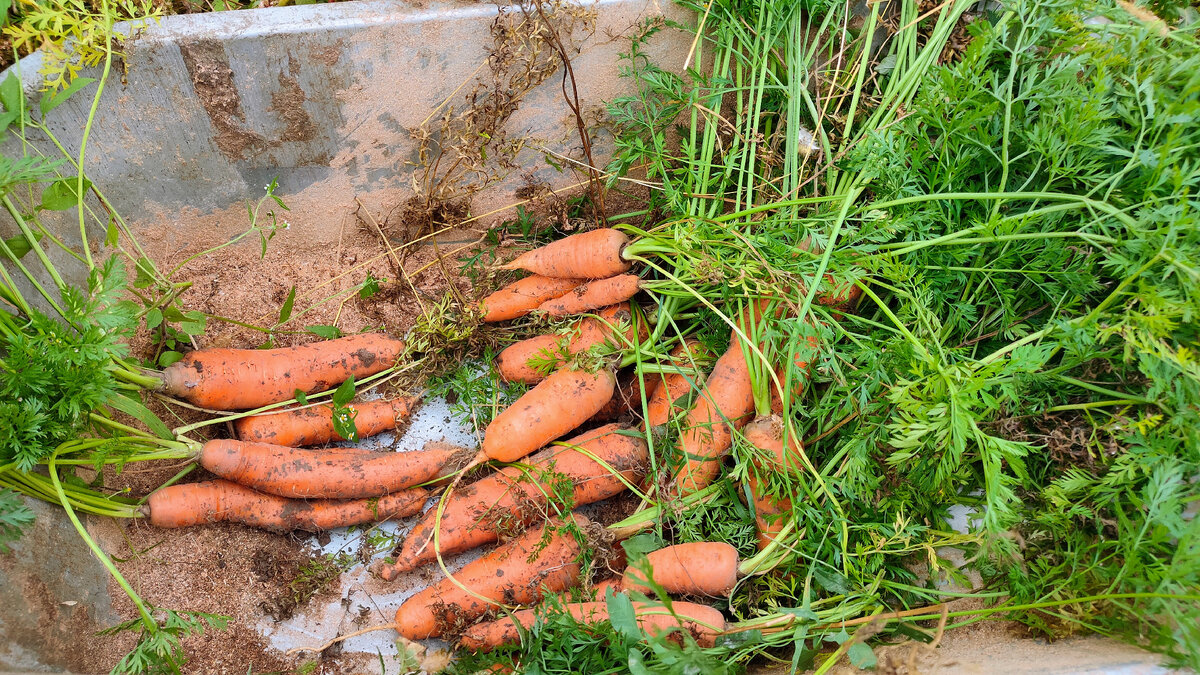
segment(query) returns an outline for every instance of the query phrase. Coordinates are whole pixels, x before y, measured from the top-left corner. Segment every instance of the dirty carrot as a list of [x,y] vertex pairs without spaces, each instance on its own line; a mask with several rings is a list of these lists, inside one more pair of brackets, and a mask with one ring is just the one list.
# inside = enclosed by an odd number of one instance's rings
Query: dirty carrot
[[792,512],[792,504],[788,498],[766,494],[766,474],[795,469],[800,466],[802,447],[795,437],[789,438],[786,455],[783,440],[783,421],[777,414],[766,417],[760,417],[746,426],[743,432],[747,441],[765,453],[765,461],[755,461],[750,469],[748,482],[753,499],[758,536],[758,547],[761,551],[782,532],[786,521],[786,515]]
[[[539,527],[533,527],[454,573],[454,579],[444,578],[407,599],[396,612],[395,623],[400,636],[415,640],[455,633],[487,612],[505,604],[529,604],[539,601],[545,592],[562,592],[579,583],[581,545],[572,532],[564,531],[564,521],[552,520]],[[591,525],[584,517],[572,515],[573,524],[586,530]]]
[[337,449],[329,450],[300,449],[262,443],[250,443],[233,440],[213,440],[204,444],[199,456],[200,465],[214,474],[260,491],[291,498],[353,499],[380,496],[415,486],[436,476],[445,465],[469,461],[473,453],[449,446],[434,446],[421,451],[405,452],[348,452]]
[[162,371],[160,389],[168,395],[186,400],[200,407],[218,410],[245,410],[294,399],[297,390],[307,393],[332,388],[352,376],[359,378],[380,372],[392,366],[404,348],[404,342],[384,334],[366,334],[345,337],[297,347],[264,350],[215,348],[193,351]]
[[565,279],[548,277],[535,274],[519,280],[489,295],[482,302],[483,322],[497,322],[522,317],[546,302],[566,294],[584,282],[580,279]]
[[729,450],[732,444],[732,427],[739,427],[747,423],[754,410],[754,401],[748,366],[739,340],[735,338],[726,352],[717,360],[696,403],[686,417],[680,437],[679,445],[684,454],[684,463],[676,476],[676,489],[680,495],[689,494],[705,487],[714,480],[720,469],[720,460]]
[[411,516],[419,512],[429,497],[424,489],[410,489],[371,499],[343,500],[295,500],[263,493],[226,480],[214,480],[202,482],[171,485],[153,493],[142,508],[150,523],[162,528],[177,528],[216,522],[234,522],[275,532],[287,532],[295,530],[317,531]]
[[626,346],[626,342],[637,343],[649,337],[647,327],[641,322],[635,321],[631,303],[623,302],[598,310],[594,316],[585,317],[579,324],[576,331],[567,348],[568,353],[572,355],[584,352],[598,345],[608,345],[619,349]]
[[639,326],[639,332],[635,333],[630,303],[624,302],[598,310],[593,316],[585,317],[576,323],[571,332],[565,335],[550,334],[537,336],[514,343],[501,352],[497,359],[497,367],[501,376],[505,381],[535,384],[545,379],[547,369],[533,366],[539,361],[549,361],[552,366],[551,370],[559,368],[564,362],[564,355],[574,356],[597,345],[607,344],[619,348],[625,344],[618,336],[622,334],[631,341],[636,341],[635,336],[645,336],[647,332],[644,326]]
[[700,386],[702,382],[703,375],[694,371],[694,361],[709,356],[708,350],[697,340],[688,338],[671,352],[671,363],[679,368],[693,371],[691,374],[677,373],[648,376],[647,381],[653,380],[656,384],[647,401],[646,422],[648,429],[664,425],[680,410],[678,404],[687,394]]
[[[446,555],[472,549],[545,518],[550,481],[557,477],[570,481],[573,505],[590,504],[607,498],[626,490],[626,482],[635,483],[643,479],[648,467],[648,449],[645,440],[621,433],[628,428],[611,424],[574,437],[561,446],[552,446],[532,455],[519,466],[511,466],[451,493],[441,510],[436,549],[433,536],[439,510],[433,507],[413,526],[399,550],[394,564],[379,570],[385,580],[434,561],[439,553]],[[619,478],[591,457],[598,457],[619,473]]]
[[[657,635],[671,631],[681,631],[687,633],[702,647],[714,646],[717,635],[725,630],[726,622],[721,612],[711,607],[687,602],[677,601],[672,603],[670,609],[660,604],[643,602],[633,603],[639,629],[646,633]],[[520,640],[521,632],[517,625],[528,630],[537,619],[539,609],[529,609],[515,612],[503,618],[478,624],[467,629],[460,638],[459,646],[477,651],[487,652],[505,644],[514,643]],[[606,601],[565,604],[563,610],[582,624],[594,624],[610,619]]]
[[556,371],[495,417],[485,430],[482,452],[487,458],[503,462],[513,462],[578,427],[598,412],[614,394],[615,378],[612,372],[603,369],[593,373],[567,368]]
[[677,594],[719,597],[728,597],[738,579],[738,552],[733,546],[722,542],[694,542],[669,546],[647,554],[644,561],[647,570],[640,569],[641,565],[635,564],[627,568],[623,576],[621,585],[624,590],[636,590],[647,594],[651,593],[651,585],[647,583],[646,570],[650,573],[649,580],[669,594]]
[[531,362],[550,361],[556,369],[561,362],[560,335],[549,334],[532,337],[515,343],[502,350],[498,356],[496,365],[501,379],[507,382],[520,382],[528,384],[535,384],[546,378],[544,369],[534,367]]
[[626,272],[631,267],[631,263],[623,259],[621,255],[629,240],[625,234],[610,228],[602,228],[569,236],[523,254],[501,267],[505,269],[523,269],[538,275],[559,278],[603,279]]
[[633,273],[582,283],[566,293],[539,305],[538,310],[545,312],[551,316],[568,316],[616,304],[628,300],[638,293],[640,286],[640,278]]
[[[321,405],[247,417],[234,421],[234,427],[238,438],[243,441],[260,442],[292,447],[321,444],[344,440],[334,430],[331,406]],[[390,400],[376,400],[346,406],[357,413],[353,421],[360,437],[367,437],[397,428],[398,424],[409,418],[418,401],[414,396]]]

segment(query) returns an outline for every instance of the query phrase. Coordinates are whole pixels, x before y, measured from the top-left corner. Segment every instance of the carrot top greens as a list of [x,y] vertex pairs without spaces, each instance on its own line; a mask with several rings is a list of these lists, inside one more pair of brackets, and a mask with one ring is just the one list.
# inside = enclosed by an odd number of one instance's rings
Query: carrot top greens
[[[689,508],[662,508],[649,542],[729,541],[744,555],[744,578],[725,608],[736,619],[726,639],[710,650],[622,638],[621,629],[581,632],[570,617],[552,612],[521,645],[463,661],[460,672],[499,660],[536,672],[681,672],[730,670],[778,647],[795,647],[792,665],[828,670],[844,655],[861,667],[875,663],[869,638],[933,640],[932,627],[953,580],[984,609],[947,609],[950,628],[986,618],[1011,618],[1052,636],[1083,630],[1116,636],[1162,652],[1177,664],[1200,667],[1200,399],[1200,203],[1200,52],[1194,10],[1164,2],[1132,13],[1126,3],[1043,0],[926,5],[907,0],[865,6],[716,1],[691,6],[700,25],[685,77],[671,72],[679,63],[652,63],[642,41],[665,25],[649,23],[624,56],[634,93],[609,108],[619,128],[614,172],[643,168],[651,188],[650,216],[624,221],[634,240],[624,255],[651,270],[643,285],[660,304],[654,337],[747,338],[758,413],[768,415],[771,390],[808,383],[797,403],[783,395],[786,433],[805,441],[804,462],[770,477],[770,489],[793,502],[789,529],[772,548],[755,553],[752,515],[740,497],[755,450],[739,440],[723,479]],[[744,323],[741,308],[764,297],[783,309],[780,318]],[[791,358],[814,334],[820,342],[809,377]],[[853,308],[824,306],[819,299],[854,286],[863,296]],[[651,437],[661,466],[673,457],[675,435]],[[965,567],[940,557],[948,545],[966,552]]]

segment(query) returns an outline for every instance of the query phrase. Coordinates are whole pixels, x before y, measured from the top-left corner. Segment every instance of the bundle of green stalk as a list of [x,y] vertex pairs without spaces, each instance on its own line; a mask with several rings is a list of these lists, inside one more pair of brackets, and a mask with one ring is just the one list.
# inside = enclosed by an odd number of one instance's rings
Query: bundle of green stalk
[[[650,481],[635,485],[647,508],[602,533],[575,515],[532,528],[400,610],[396,622],[462,636],[463,645],[493,652],[461,655],[456,671],[511,667],[548,672],[638,668],[653,672],[689,667],[720,673],[785,646],[799,665],[821,656],[820,673],[846,655],[859,666],[874,661],[869,639],[932,641],[939,630],[990,618],[1015,619],[1050,635],[1089,630],[1133,641],[1195,667],[1200,661],[1200,522],[1188,513],[1200,498],[1200,375],[1194,355],[1200,338],[1200,232],[1195,194],[1200,175],[1200,44],[1171,7],[1157,7],[1166,17],[1106,4],[1018,2],[974,19],[970,46],[948,65],[936,65],[969,3],[941,4],[924,17],[916,3],[873,4],[857,23],[844,8],[719,2],[696,8],[704,27],[693,62],[713,65],[690,84],[648,64],[636,46],[629,55],[640,92],[612,109],[622,123],[617,166],[644,166],[660,187],[649,211],[669,218],[619,229],[633,235],[616,259],[641,264],[639,290],[658,304],[644,323],[636,304],[597,311],[564,333],[517,344],[499,366],[513,379],[572,377],[588,400],[558,390],[548,416],[523,414],[521,431],[542,423],[577,428],[612,397],[619,368],[634,368],[632,403],[649,449]],[[632,533],[623,545],[643,583],[620,582],[601,602],[588,590],[595,581],[578,559]],[[690,544],[733,547],[718,587],[674,585],[717,564],[711,548],[700,563],[672,552]],[[681,376],[663,425],[646,424],[662,376]],[[475,616],[541,600],[545,606],[470,628]],[[821,305],[820,298],[848,294],[852,285],[863,297],[851,308]],[[967,550],[969,567],[962,570],[938,555],[945,545]],[[966,533],[952,530],[951,508],[974,514]],[[719,618],[671,597],[721,603]],[[894,27],[878,52],[868,39],[883,24]],[[590,326],[609,328],[601,342],[582,343]],[[422,545],[436,549],[440,531],[431,524]],[[804,126],[814,129],[816,152],[805,148]],[[658,579],[662,559],[682,565]],[[515,586],[485,577],[500,568]],[[942,604],[962,596],[984,607]],[[454,611],[437,613],[439,593]]]

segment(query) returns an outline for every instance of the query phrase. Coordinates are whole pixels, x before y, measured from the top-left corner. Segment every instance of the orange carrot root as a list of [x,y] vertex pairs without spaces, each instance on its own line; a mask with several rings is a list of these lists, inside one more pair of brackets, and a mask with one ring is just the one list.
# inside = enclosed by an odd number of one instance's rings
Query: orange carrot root
[[502,380],[509,382],[520,382],[528,384],[535,384],[545,379],[546,375],[542,368],[535,368],[533,364],[548,361],[553,364],[551,370],[557,369],[562,362],[561,351],[559,344],[563,336],[552,334],[538,336],[517,342],[505,348],[497,357],[497,368]]
[[577,314],[623,302],[633,297],[639,290],[640,279],[635,274],[625,274],[609,278],[588,282],[577,286],[572,290],[560,296],[542,303],[538,308],[551,316],[567,316]]
[[[793,408],[799,404],[811,376],[811,368],[818,355],[819,342],[816,336],[811,335],[806,337],[797,350],[793,355],[794,375],[791,382],[786,381],[786,368],[782,366],[775,371],[780,387],[787,387],[787,393],[790,404]],[[773,381],[770,385],[771,403],[771,411],[776,414],[782,414],[784,406],[779,389]]]
[[608,228],[602,228],[569,236],[525,253],[501,267],[505,269],[524,269],[535,274],[557,278],[603,279],[626,272],[631,267],[631,263],[622,259],[621,253],[630,240],[624,233]]
[[[738,579],[738,552],[733,546],[722,542],[695,542],[669,546],[647,554],[646,563],[651,570],[650,579],[670,594],[678,594],[717,597],[728,597]],[[636,590],[646,594],[651,594],[651,587],[647,582],[644,571],[634,566],[627,568],[622,579],[622,588],[626,590]]]
[[685,457],[684,464],[676,475],[676,491],[682,496],[703,489],[715,479],[720,469],[720,462],[732,445],[732,428],[739,428],[748,422],[754,408],[753,394],[747,365],[740,342],[735,339],[725,354],[718,359],[708,378],[704,389],[685,419],[679,443]]
[[555,372],[494,418],[485,431],[482,450],[491,459],[506,462],[513,462],[578,427],[598,412],[613,395],[616,377],[605,369],[594,373],[571,369],[562,369]]
[[482,301],[483,322],[497,322],[524,316],[544,303],[564,295],[583,282],[583,279],[563,279],[532,275],[519,280],[493,293]]
[[618,375],[616,388],[613,396],[588,422],[607,422],[618,418],[640,405],[640,387],[636,372],[629,370]]
[[[331,406],[322,405],[275,413],[249,416],[235,421],[234,425],[237,436],[242,441],[267,443],[292,447],[323,444],[333,441],[345,440],[334,432]],[[396,428],[399,423],[410,416],[418,402],[418,398],[406,397],[401,399],[368,401],[347,406],[357,412],[354,423],[360,438],[369,437]]]
[[201,407],[218,410],[242,410],[256,408],[293,399],[297,390],[309,393],[332,388],[351,377],[362,378],[382,371],[392,366],[404,348],[404,341],[382,334],[363,334],[296,347],[266,350],[246,349],[206,349],[189,352],[183,359],[163,370],[161,389],[170,396],[183,399]]
[[249,443],[232,440],[215,440],[204,443],[198,461],[206,469],[219,476],[266,493],[295,498],[357,499],[381,496],[415,486],[436,476],[444,466],[461,462],[473,455],[473,451],[464,452],[449,446],[404,453],[388,452],[373,453],[302,449],[259,443]]
[[[563,521],[549,521],[542,527],[535,527],[465,566],[454,574],[454,580],[445,578],[408,598],[396,612],[397,631],[405,638],[419,640],[455,632],[501,604],[530,604],[540,600],[544,593],[565,591],[579,583],[580,567],[578,560],[580,545],[571,532],[563,532]],[[589,521],[576,514],[573,518],[577,526],[586,527]]]
[[786,516],[792,512],[792,505],[789,499],[766,494],[766,474],[783,471],[795,471],[800,467],[802,447],[798,439],[790,437],[786,454],[783,441],[783,421],[777,414],[767,417],[760,417],[746,426],[743,432],[747,441],[767,454],[767,460],[755,462],[749,473],[749,487],[754,499],[755,513],[758,535],[758,546],[760,550],[764,548],[780,534],[786,522]]
[[665,424],[681,410],[678,404],[692,390],[699,387],[703,379],[703,375],[695,371],[694,360],[709,356],[708,349],[695,339],[687,339],[671,352],[671,364],[692,372],[688,374],[674,373],[648,376],[647,381],[653,379],[656,384],[647,401],[646,423],[648,428],[658,427]]
[[[713,608],[697,604],[678,601],[672,603],[670,610],[657,603],[633,603],[639,627],[645,632],[654,636],[669,631],[681,631],[687,633],[702,647],[714,646],[717,635],[725,630],[725,620],[721,612]],[[481,623],[467,629],[460,638],[459,647],[486,652],[506,644],[514,643],[520,640],[518,625],[527,629],[537,620],[539,610],[522,610],[513,613],[509,616],[495,621]],[[603,601],[566,604],[563,609],[577,621],[586,624],[595,624],[609,619],[607,603]]]
[[208,523],[234,522],[275,532],[287,532],[295,530],[317,531],[411,516],[419,512],[429,497],[427,491],[420,489],[407,490],[372,499],[346,500],[294,500],[262,493],[225,480],[171,485],[154,492],[147,501],[149,522],[157,527],[176,528]]
[[[648,469],[649,457],[645,440],[621,433],[626,427],[610,424],[572,438],[563,446],[551,446],[532,455],[517,466],[511,466],[451,493],[443,507],[436,549],[432,540],[438,512],[432,507],[410,531],[396,556],[395,565],[379,569],[382,578],[390,580],[400,573],[407,572],[434,561],[439,550],[443,556],[471,549],[499,539],[502,534],[542,520],[546,515],[548,472],[571,481],[574,506],[593,503],[625,491],[626,485],[621,478],[632,483],[640,481]],[[598,457],[619,473],[619,478],[591,457]]]

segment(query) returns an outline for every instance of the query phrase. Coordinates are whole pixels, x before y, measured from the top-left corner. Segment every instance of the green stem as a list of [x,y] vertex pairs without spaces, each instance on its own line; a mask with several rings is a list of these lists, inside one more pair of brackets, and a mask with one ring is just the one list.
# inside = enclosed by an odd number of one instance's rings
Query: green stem
[[[156,634],[160,629],[158,625],[141,599],[109,558],[90,536],[79,520],[65,493],[61,482],[58,477],[54,459],[48,463],[49,476],[59,497],[60,503],[79,534],[89,548],[134,603],[141,617],[144,628],[149,634]],[[171,662],[172,669],[178,672],[178,668]]]
[[94,263],[86,230],[84,195],[84,172],[87,144],[94,121],[111,67],[112,57],[112,32],[113,22],[109,13],[107,0],[101,0],[101,10],[104,16],[108,17],[105,29],[105,53],[104,64],[84,127],[78,154],[76,184],[76,193],[78,197],[77,212],[82,247],[89,268],[94,268]]
[[31,249],[42,263],[60,291],[67,286],[39,243],[32,230],[28,225],[20,212],[11,200],[10,196],[5,194],[0,200],[29,243]]

